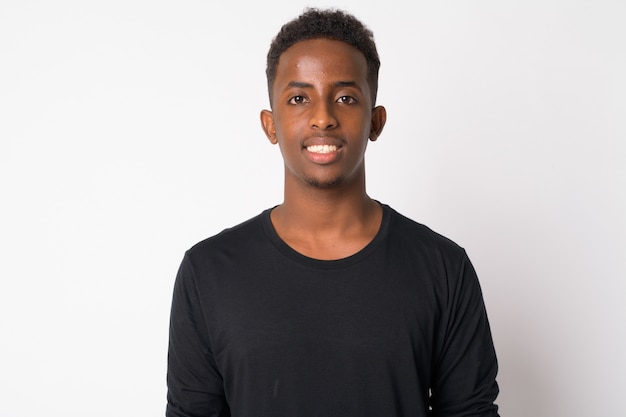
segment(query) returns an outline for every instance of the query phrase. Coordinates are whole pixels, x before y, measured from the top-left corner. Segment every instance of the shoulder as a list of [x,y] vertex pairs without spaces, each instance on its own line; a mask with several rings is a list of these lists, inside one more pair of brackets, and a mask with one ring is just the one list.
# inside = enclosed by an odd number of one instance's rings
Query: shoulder
[[401,214],[392,208],[387,206],[390,213],[389,232],[389,238],[396,243],[405,247],[412,248],[428,252],[431,254],[434,252],[454,256],[465,256],[465,249],[449,238],[433,230],[429,227],[405,216]]
[[205,258],[221,254],[231,256],[238,253],[245,253],[260,242],[265,240],[265,235],[263,222],[269,213],[269,209],[237,225],[225,229],[215,235],[201,241],[193,245],[185,253],[186,257],[192,260]]
[[465,249],[454,241],[422,224],[415,221],[392,210],[389,231],[389,252],[393,254],[395,262],[412,271],[416,271],[424,279],[430,279],[430,284],[441,294],[442,304],[449,305],[456,294],[464,294],[464,297],[480,297],[480,290],[477,276],[471,261],[468,256]]

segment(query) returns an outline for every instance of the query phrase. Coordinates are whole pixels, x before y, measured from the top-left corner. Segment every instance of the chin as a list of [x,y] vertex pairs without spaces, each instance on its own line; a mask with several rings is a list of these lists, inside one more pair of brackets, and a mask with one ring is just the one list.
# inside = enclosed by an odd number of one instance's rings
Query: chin
[[345,178],[341,177],[334,178],[328,178],[324,179],[316,178],[305,178],[305,182],[309,185],[316,188],[324,189],[335,188],[340,186],[345,183]]

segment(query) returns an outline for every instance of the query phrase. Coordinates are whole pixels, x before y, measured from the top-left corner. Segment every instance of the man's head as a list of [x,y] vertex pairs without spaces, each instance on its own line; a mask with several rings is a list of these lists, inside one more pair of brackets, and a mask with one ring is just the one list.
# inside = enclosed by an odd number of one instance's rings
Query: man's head
[[310,39],[323,38],[345,42],[360,51],[365,57],[368,68],[368,81],[370,86],[372,103],[374,105],[376,100],[380,62],[372,32],[353,16],[339,10],[324,10],[309,8],[301,15],[283,26],[272,42],[267,57],[266,73],[267,77],[270,105],[273,105],[273,85],[280,56],[290,47],[299,42]]

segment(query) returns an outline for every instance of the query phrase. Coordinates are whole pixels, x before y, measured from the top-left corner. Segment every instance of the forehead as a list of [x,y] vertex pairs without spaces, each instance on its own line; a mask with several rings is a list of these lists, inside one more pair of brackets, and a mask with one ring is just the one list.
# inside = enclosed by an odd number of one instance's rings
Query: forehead
[[277,79],[286,77],[291,78],[295,76],[304,77],[338,77],[360,82],[367,80],[367,62],[364,55],[359,50],[345,42],[321,38],[302,41],[295,44],[285,50],[279,59],[276,75]]

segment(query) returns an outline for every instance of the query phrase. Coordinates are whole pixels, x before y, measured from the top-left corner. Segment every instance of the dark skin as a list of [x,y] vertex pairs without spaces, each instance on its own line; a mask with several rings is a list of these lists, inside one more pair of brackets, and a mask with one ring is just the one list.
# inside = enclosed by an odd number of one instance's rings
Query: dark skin
[[375,141],[382,131],[386,120],[386,112],[383,106],[374,107],[367,78],[367,64],[362,52],[343,42],[325,39],[313,39],[294,44],[281,55],[272,91],[273,101],[272,111],[266,110],[261,111],[262,126],[271,143],[279,145],[285,165],[284,201],[271,212],[271,220],[278,235],[297,252],[312,258],[326,260],[340,259],[354,254],[367,245],[376,235],[382,219],[382,207],[366,194],[364,154],[369,140]]

